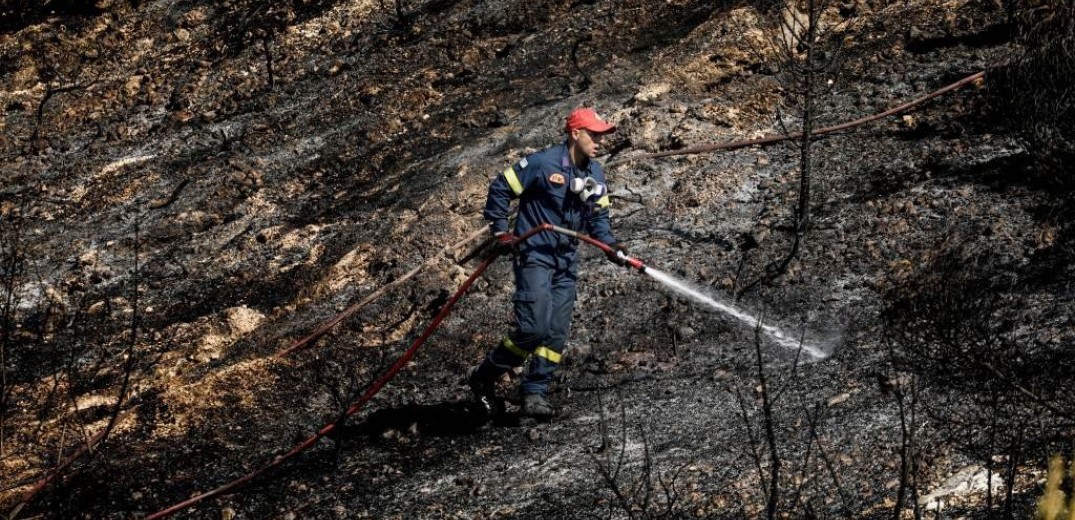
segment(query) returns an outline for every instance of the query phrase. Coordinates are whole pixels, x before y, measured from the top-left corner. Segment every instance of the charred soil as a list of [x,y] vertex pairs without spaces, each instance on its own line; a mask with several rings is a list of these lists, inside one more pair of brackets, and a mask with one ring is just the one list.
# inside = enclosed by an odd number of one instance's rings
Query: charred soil
[[[1071,453],[1074,246],[1069,186],[1046,175],[994,79],[1025,51],[1021,5],[979,1],[834,2],[817,18],[823,37],[780,51],[803,12],[766,2],[614,1],[99,0],[89,9],[76,2],[0,7],[0,337],[3,377],[0,398],[0,507],[24,517],[137,519],[263,467],[334,420],[410,345],[477,263],[459,261],[475,244],[442,251],[480,228],[487,183],[509,163],[559,140],[562,117],[577,106],[593,106],[620,127],[607,144],[614,231],[645,262],[821,347],[828,357],[813,360],[768,341],[755,330],[582,248],[579,294],[569,347],[552,396],[562,415],[542,424],[509,414],[485,425],[474,415],[461,375],[510,329],[512,281],[508,262],[500,260],[468,292],[421,351],[380,394],[313,447],[232,492],[182,511],[189,518],[743,518],[897,518],[918,509],[976,518],[1023,518],[1032,516],[1050,455]],[[807,116],[817,129],[877,113],[984,70],[986,79],[895,116],[811,141],[809,227],[799,222],[801,141],[654,159],[643,154],[800,131]],[[286,356],[275,355],[324,322],[430,259],[429,265],[311,343]],[[812,100],[804,104],[802,64],[816,61]],[[34,483],[47,475],[56,479],[22,506]],[[67,465],[101,431],[106,438]],[[505,378],[499,391],[510,399],[514,382]]]

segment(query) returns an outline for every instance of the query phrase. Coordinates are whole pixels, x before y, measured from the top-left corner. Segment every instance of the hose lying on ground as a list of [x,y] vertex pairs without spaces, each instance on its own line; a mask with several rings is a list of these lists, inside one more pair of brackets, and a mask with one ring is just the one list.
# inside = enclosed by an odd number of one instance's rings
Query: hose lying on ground
[[425,330],[382,376],[378,379],[336,420],[324,426],[315,434],[297,445],[287,452],[276,457],[268,464],[224,485],[186,500],[146,517],[148,519],[164,518],[198,503],[206,499],[221,495],[239,487],[279,465],[317,443],[322,438],[334,430],[348,418],[356,413],[390,381],[409,361],[435,330],[463,294],[497,257],[493,255],[485,259],[447,302]]
[[[758,145],[766,145],[802,137],[802,133],[797,132],[789,134],[768,136],[756,139],[742,140],[646,154],[628,157],[607,162],[604,166],[609,167],[637,160],[672,156],[697,154],[715,151],[735,149]],[[959,81],[886,111],[852,121],[820,129],[814,131],[812,135],[828,134],[858,126],[902,112],[914,107],[926,101],[984,78],[986,73],[981,71]]]
[[[384,294],[389,290],[399,285],[431,265],[439,258],[439,254],[430,256],[422,263],[400,277],[381,287],[359,302],[352,305],[321,325],[308,335],[294,342],[290,345],[276,353],[275,357],[285,357],[315,341],[341,322],[354,314],[359,310]],[[441,253],[451,252],[467,244],[488,233],[487,228],[481,228],[462,240],[443,249]]]
[[[440,255],[435,255],[397,279],[389,283],[322,324],[311,333],[277,352],[275,357],[285,357],[315,341],[341,322],[403,282],[409,279],[438,259]],[[801,137],[801,132],[792,134],[769,136],[757,139],[743,140],[633,156],[606,162],[606,168],[636,160],[736,149],[758,145],[766,145]],[[986,73],[982,71],[942,88],[886,111],[842,124],[815,130],[814,135],[827,134],[851,128],[905,111],[926,101],[985,78]],[[103,433],[103,429],[81,448],[68,457],[42,477],[11,512],[9,518],[15,518],[24,507],[32,501],[35,496],[79,458],[90,452]],[[173,507],[155,514],[157,518],[173,513],[211,496],[217,496],[248,481],[278,464],[274,463],[237,481]],[[445,248],[444,252],[455,250],[475,240],[487,232],[486,228],[482,228],[457,243]],[[311,445],[324,435],[320,433],[312,438]],[[284,456],[289,457],[298,452],[293,450]],[[333,422],[329,431],[336,426]],[[126,417],[129,410],[120,417]],[[449,304],[454,305],[454,300],[450,300]]]
[[[473,283],[500,255],[495,253],[485,258],[482,262],[444,305],[424,331],[381,377],[376,380],[361,396],[334,421],[324,426],[315,434],[295,446],[287,452],[274,458],[270,463],[228,483],[169,507],[146,517],[147,520],[163,518],[210,498],[222,495],[243,485],[279,465],[317,443],[322,438],[334,430],[348,418],[362,409],[413,357],[417,351],[439,326],[457,302]],[[552,232],[563,233],[598,247],[607,253],[614,252],[611,247],[590,237],[554,225],[544,224],[532,229],[515,240],[513,246],[522,243],[539,232]],[[639,270],[644,270],[643,262],[630,257],[620,256],[626,264]]]

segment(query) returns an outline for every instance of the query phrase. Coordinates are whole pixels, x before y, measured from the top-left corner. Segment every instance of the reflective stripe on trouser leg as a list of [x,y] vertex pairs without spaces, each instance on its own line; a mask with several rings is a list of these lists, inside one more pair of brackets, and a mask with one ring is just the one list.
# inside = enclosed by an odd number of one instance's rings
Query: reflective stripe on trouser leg
[[569,334],[573,307],[576,295],[576,278],[575,266],[572,261],[568,267],[555,270],[552,276],[549,293],[548,324],[545,335],[545,342],[534,349],[534,354],[530,358],[527,371],[521,383],[521,393],[526,394],[546,394],[553,375],[561,361],[561,357]]
[[516,258],[514,267],[516,288],[513,298],[513,308],[516,327],[509,337],[519,349],[529,353],[539,346],[547,343],[550,325],[552,281],[555,270],[551,267],[528,262],[521,256]]
[[521,394],[547,394],[553,375],[558,367],[562,356],[561,353],[545,346],[539,346],[531,357],[527,366],[527,372],[523,378],[520,388]]
[[521,349],[509,338],[505,336],[500,345],[490,351],[478,368],[479,377],[487,381],[491,381],[495,380],[508,371],[515,367],[522,365],[529,355],[529,353]]
[[488,357],[491,362],[496,365],[508,369],[513,368],[522,364],[530,354],[530,353],[519,348],[509,337],[505,337],[499,346],[491,351]]

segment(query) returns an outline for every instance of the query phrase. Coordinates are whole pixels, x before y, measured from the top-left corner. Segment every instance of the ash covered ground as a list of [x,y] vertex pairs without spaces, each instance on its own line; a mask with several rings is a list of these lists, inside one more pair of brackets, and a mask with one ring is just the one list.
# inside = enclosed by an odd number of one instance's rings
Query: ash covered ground
[[[499,261],[469,291],[423,349],[380,394],[317,445],[234,491],[178,513],[185,518],[734,518],[891,518],[923,511],[948,517],[1027,518],[1043,491],[1048,458],[1071,447],[1072,241],[1067,191],[1044,177],[996,83],[1025,48],[1012,6],[980,1],[840,2],[822,12],[811,120],[817,129],[881,112],[983,70],[987,77],[906,112],[811,141],[811,220],[794,249],[802,167],[801,141],[659,158],[645,154],[799,131],[805,118],[800,45],[781,53],[783,7],[758,2],[352,1],[99,1],[94,4],[10,2],[0,9],[0,117],[3,383],[0,505],[12,512],[45,474],[57,477],[18,511],[21,517],[137,519],[262,467],[332,421],[402,353],[477,264],[461,261],[471,246],[443,251],[483,226],[480,214],[489,180],[509,163],[559,140],[562,117],[577,106],[594,106],[620,128],[607,145],[614,232],[645,262],[816,346],[828,354],[820,360],[777,345],[747,326],[583,248],[572,336],[552,399],[564,412],[549,424],[508,416],[483,427],[469,410],[461,375],[509,330],[512,281],[508,261]],[[301,350],[275,355],[334,316],[430,259],[426,267]],[[108,438],[56,473],[54,469],[105,429]]]

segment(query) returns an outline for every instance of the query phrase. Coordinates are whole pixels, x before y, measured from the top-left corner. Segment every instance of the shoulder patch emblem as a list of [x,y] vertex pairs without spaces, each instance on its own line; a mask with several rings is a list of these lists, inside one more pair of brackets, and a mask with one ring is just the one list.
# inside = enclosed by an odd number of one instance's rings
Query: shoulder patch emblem
[[528,166],[528,162],[526,158],[522,158],[518,163],[520,168],[524,169]]
[[560,173],[554,173],[549,176],[549,181],[554,184],[561,185],[565,184],[566,181],[564,176]]

